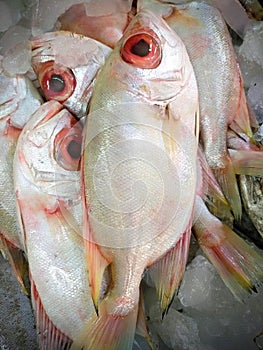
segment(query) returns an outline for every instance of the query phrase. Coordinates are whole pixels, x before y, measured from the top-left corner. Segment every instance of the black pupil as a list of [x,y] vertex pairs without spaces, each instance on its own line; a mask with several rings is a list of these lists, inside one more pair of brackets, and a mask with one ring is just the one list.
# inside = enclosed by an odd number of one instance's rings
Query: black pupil
[[78,142],[74,140],[72,140],[68,145],[67,149],[69,154],[71,157],[71,158],[75,159],[79,159],[81,155],[81,144]]
[[136,55],[142,57],[144,57],[148,55],[151,50],[150,45],[143,39],[142,39],[136,43],[136,44],[131,47],[131,52]]
[[65,86],[65,82],[62,76],[57,74],[52,74],[52,75],[49,82],[49,88],[54,92],[62,92],[64,90]]

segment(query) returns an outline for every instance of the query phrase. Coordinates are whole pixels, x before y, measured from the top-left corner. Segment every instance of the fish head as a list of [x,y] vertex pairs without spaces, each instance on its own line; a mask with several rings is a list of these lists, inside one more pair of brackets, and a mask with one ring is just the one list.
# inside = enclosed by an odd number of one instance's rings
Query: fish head
[[93,39],[69,32],[62,31],[60,32],[47,33],[32,39],[32,65],[38,77],[41,88],[47,100],[56,100],[66,106],[73,114],[78,115],[85,112],[87,107],[88,102],[91,96],[94,82],[97,72],[104,63],[105,58],[112,50],[108,47]]
[[79,162],[81,150],[81,138],[82,128],[75,118],[57,101],[48,101],[41,106],[32,116],[30,120],[26,125],[23,130],[18,141],[17,152],[22,175],[26,178],[27,184],[36,190],[36,193],[45,194],[47,198],[70,200],[78,199],[78,195],[79,189],[78,185],[79,181]]
[[142,96],[148,102],[162,105],[175,99],[178,94],[182,91],[193,71],[186,49],[182,41],[179,37],[165,22],[160,16],[157,16],[147,9],[143,9],[132,20],[126,30],[122,38],[118,43],[117,48],[111,56],[112,75],[117,76],[119,80],[126,84],[126,88],[134,94]]

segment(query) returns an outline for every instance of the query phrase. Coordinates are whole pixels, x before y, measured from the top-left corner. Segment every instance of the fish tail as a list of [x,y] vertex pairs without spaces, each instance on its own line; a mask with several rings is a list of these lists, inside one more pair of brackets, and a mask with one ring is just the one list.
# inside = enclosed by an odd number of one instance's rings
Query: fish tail
[[245,175],[256,176],[262,176],[263,172],[263,153],[261,149],[261,151],[243,150],[229,150],[229,151],[235,174]]
[[204,204],[195,223],[193,230],[200,246],[211,262],[216,268],[224,282],[238,300],[243,301],[245,298],[248,292],[256,291],[256,287],[262,284],[263,280],[263,257],[258,254],[254,249],[228,227],[210,213]]
[[224,167],[222,168],[212,169],[218,182],[221,187],[224,194],[233,212],[235,219],[239,221],[242,215],[242,207],[240,195],[236,177],[233,164],[229,156],[227,155],[224,160]]
[[[125,315],[119,312],[118,307],[114,309],[113,304],[106,298],[99,304],[99,317],[95,313],[82,329],[78,336],[74,339],[70,350],[106,350],[130,350],[132,349],[135,333],[138,314],[138,303],[130,310]],[[122,310],[124,306],[119,305]],[[113,311],[109,311],[110,308]]]
[[26,287],[25,281],[28,270],[28,265],[23,252],[22,250],[16,247],[11,243],[9,242],[0,234],[0,251],[1,251],[4,258],[8,260],[11,266],[13,272],[16,278],[20,285],[20,287],[22,291],[25,295],[29,294]]
[[185,269],[187,261],[188,256],[191,233],[191,228],[189,226],[175,246],[168,252],[157,262],[152,266],[149,272],[155,284],[157,291],[158,296],[161,304],[161,308],[163,316],[166,314],[173,299],[175,293],[179,286],[183,276]]

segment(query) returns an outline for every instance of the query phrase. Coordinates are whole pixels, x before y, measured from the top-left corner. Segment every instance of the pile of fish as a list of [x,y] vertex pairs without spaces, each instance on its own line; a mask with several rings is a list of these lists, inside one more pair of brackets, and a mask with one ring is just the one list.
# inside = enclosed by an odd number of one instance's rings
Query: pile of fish
[[[257,1],[247,4],[250,18],[239,2],[202,1],[188,2],[152,0],[124,1],[102,1],[79,2],[73,1],[32,3],[19,20],[25,25],[19,34],[18,25],[3,30],[0,81],[1,160],[0,250],[10,263],[23,292],[30,295],[35,316],[39,346],[42,350],[79,349],[132,349],[136,333],[145,338],[149,349],[154,347],[147,326],[141,283],[145,275],[153,281],[160,304],[160,314],[165,317],[182,280],[188,259],[191,236],[196,240],[227,286],[238,300],[243,301],[249,293],[255,293],[263,280],[263,258],[252,245],[235,233],[233,228],[245,211],[263,238],[263,214],[257,194],[262,193],[263,145],[253,136],[259,128],[258,122],[247,101],[241,72],[227,24],[242,38],[246,27],[263,18],[261,5]],[[237,21],[228,14],[231,6],[237,7],[244,19]],[[16,40],[4,48],[5,36],[13,32]],[[30,292],[25,282],[27,271],[30,279]],[[254,200],[251,206],[251,192]]]

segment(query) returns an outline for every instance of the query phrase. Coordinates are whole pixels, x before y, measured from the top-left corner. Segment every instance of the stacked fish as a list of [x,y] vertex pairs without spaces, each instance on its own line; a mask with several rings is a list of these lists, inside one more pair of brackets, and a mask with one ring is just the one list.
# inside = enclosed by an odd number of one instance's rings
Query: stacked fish
[[24,74],[10,74],[6,57],[1,57],[0,95],[1,137],[1,186],[0,249],[10,263],[23,291],[27,292],[23,278],[28,266],[31,288],[30,295],[35,314],[40,349],[132,349],[135,333],[143,335],[152,347],[145,320],[141,282],[147,270],[155,284],[164,318],[181,281],[187,262],[190,240],[192,233],[231,291],[240,300],[257,289],[263,279],[263,258],[231,229],[231,224],[242,217],[242,202],[236,175],[263,176],[263,147],[254,140],[253,132],[257,127],[256,119],[247,104],[241,75],[227,26],[218,9],[204,2],[181,4],[156,0],[142,0],[128,4],[129,10],[97,17],[95,2],[75,4],[59,17],[55,26],[60,31],[51,31],[30,38],[31,69]]

